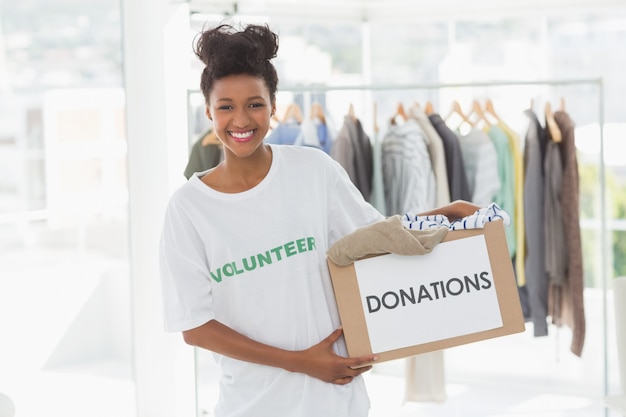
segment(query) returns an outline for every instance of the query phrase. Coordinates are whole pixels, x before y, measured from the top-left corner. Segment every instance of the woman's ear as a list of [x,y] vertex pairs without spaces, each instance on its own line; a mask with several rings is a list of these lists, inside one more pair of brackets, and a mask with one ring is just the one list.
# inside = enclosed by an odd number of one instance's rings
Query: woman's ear
[[208,104],[205,108],[205,113],[208,119],[212,121],[212,118],[209,108]]
[[271,117],[273,117],[276,113],[277,107],[276,102],[276,98],[274,97],[275,98],[271,98],[270,103],[271,101]]

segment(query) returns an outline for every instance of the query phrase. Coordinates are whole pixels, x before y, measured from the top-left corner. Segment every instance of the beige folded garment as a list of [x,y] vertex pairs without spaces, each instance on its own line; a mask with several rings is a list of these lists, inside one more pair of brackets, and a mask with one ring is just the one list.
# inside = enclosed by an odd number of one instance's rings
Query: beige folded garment
[[431,228],[423,230],[411,230],[403,226],[400,215],[395,215],[386,219],[358,229],[335,242],[327,251],[328,258],[339,266],[346,266],[365,256],[391,253],[403,255],[420,255],[428,253],[447,235],[449,228],[445,226]]

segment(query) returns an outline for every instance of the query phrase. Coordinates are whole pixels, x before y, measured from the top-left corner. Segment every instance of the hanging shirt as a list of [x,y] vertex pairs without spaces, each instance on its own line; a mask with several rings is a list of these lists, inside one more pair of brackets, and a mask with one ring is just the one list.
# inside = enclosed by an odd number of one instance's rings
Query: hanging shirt
[[499,191],[501,186],[498,171],[498,157],[493,143],[485,132],[476,128],[472,128],[467,135],[459,135],[459,141],[469,186],[472,197],[470,201],[479,206],[485,206],[494,201],[494,197]]
[[326,153],[330,154],[334,140],[333,136],[328,126],[325,122],[318,121],[317,126],[317,134],[320,148]]
[[196,172],[202,172],[214,167],[223,160],[223,147],[219,144],[210,144],[203,146],[202,143],[205,135],[204,135],[196,141],[192,147],[186,167],[184,171],[184,176],[188,179]]
[[449,192],[451,201],[460,200],[471,201],[472,196],[469,188],[462,154],[457,134],[451,129],[448,126],[439,114],[432,114],[428,116],[430,121],[442,140],[444,150],[447,175],[449,188]]
[[342,127],[337,134],[330,152],[331,156],[342,165],[355,185],[361,192],[366,200],[370,201],[372,189],[373,175],[373,148],[369,137],[363,129],[361,122],[357,119],[349,116],[345,116]]
[[524,154],[524,171],[525,175],[524,188],[524,198],[526,250],[525,267],[526,280],[525,287],[525,296],[522,296],[522,302],[526,301],[525,315],[533,322],[534,336],[544,336],[548,334],[547,320],[548,302],[548,279],[545,266],[544,205],[544,157],[547,139],[545,131],[532,110],[528,110],[524,112],[530,119],[528,130],[525,137]]
[[436,206],[443,206],[450,203],[450,193],[448,183],[444,145],[442,139],[431,123],[423,109],[417,106],[412,106],[409,110],[409,117],[414,118],[418,123],[424,132],[427,140],[427,147],[430,157],[436,184],[436,193],[435,202]]
[[331,149],[333,140],[326,124],[318,118],[314,118],[312,119],[304,119],[300,125],[300,131],[293,143],[294,145],[315,147],[320,149],[329,154]]
[[[494,196],[493,201],[512,217],[512,222],[515,222],[515,169],[513,155],[508,137],[504,131],[497,126],[491,126],[487,132],[493,143],[497,156],[497,168],[499,180],[501,185],[499,190]],[[516,252],[516,231],[514,227],[508,227],[504,229],[510,256],[513,257]]]
[[524,226],[525,222],[524,211],[524,197],[523,190],[524,186],[523,157],[518,135],[506,124],[501,119],[498,123],[498,127],[502,129],[508,136],[514,164],[515,188],[515,194],[514,198],[515,204],[514,217],[515,237],[516,235],[515,272],[518,286],[525,286],[525,269],[524,265],[525,259],[525,237]]
[[584,303],[584,284],[582,246],[580,227],[579,210],[580,204],[578,166],[575,141],[575,126],[569,115],[563,111],[558,111],[553,115],[562,135],[561,145],[563,168],[561,206],[567,251],[567,270],[566,283],[563,289],[563,310],[562,323],[568,325],[572,330],[572,340],[570,349],[575,355],[580,356],[583,348],[586,330]]
[[272,130],[265,139],[265,142],[271,144],[282,144],[293,145],[301,131],[301,127],[299,123],[294,119],[289,120],[281,123],[276,126]]
[[434,208],[436,203],[435,179],[432,167],[424,133],[415,120],[409,119],[404,124],[391,126],[382,141],[382,165],[385,201],[387,215],[401,214],[407,212],[422,212]]
[[546,251],[545,255],[546,271],[549,282],[549,290],[548,315],[552,317],[553,323],[561,323],[563,315],[562,310],[562,299],[566,282],[567,254],[567,246],[562,213],[561,198],[562,188],[563,166],[561,156],[560,144],[550,138],[547,144],[544,164],[545,172],[544,204],[545,222],[544,234]]

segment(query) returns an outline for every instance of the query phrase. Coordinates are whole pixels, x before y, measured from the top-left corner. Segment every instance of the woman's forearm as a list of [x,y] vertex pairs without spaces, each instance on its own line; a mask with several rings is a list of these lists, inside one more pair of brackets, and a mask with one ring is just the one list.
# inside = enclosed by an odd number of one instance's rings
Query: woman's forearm
[[258,342],[247,337],[216,320],[212,320],[196,328],[183,332],[183,336],[186,343],[193,346],[202,348],[236,359],[263,365],[278,367],[290,371],[296,371],[294,361],[293,352],[274,347]]
[[371,369],[373,362],[377,360],[378,356],[374,354],[353,358],[348,358],[337,355],[334,351],[333,344],[342,336],[342,329],[337,329],[320,342],[303,350],[286,350],[264,344],[251,339],[241,334],[216,320],[212,320],[197,328],[183,332],[184,341],[191,345],[209,350],[232,358],[257,364],[279,368],[292,372],[303,373],[326,382],[337,384],[348,384],[355,377]]

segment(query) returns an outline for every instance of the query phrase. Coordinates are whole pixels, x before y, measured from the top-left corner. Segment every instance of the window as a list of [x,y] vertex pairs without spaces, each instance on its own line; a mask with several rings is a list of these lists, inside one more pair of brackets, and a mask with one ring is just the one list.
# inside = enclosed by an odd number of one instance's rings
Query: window
[[0,351],[0,391],[12,398],[18,415],[38,415],[72,417],[101,415],[132,416],[135,411],[131,366],[129,270],[128,266],[126,144],[121,65],[121,28],[119,2],[108,0],[84,3],[66,0],[31,0],[0,3],[0,199],[0,331],[3,335]]

